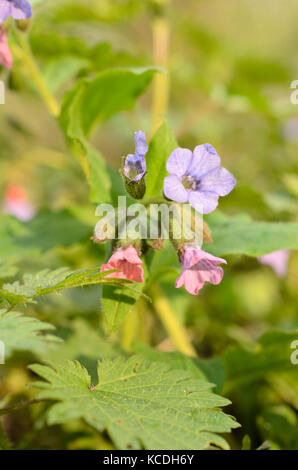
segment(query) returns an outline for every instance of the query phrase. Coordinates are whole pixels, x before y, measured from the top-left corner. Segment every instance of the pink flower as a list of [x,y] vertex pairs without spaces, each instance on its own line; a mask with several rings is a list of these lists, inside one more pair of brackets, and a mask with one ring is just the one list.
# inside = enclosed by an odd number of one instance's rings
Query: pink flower
[[2,65],[7,68],[11,68],[12,66],[13,60],[12,56],[7,40],[7,34],[4,30],[0,29],[0,65]]
[[22,187],[16,185],[16,186],[12,185],[7,188],[5,192],[4,206],[3,208],[5,212],[14,216],[22,221],[28,221],[32,219],[35,215],[35,211],[33,207],[27,199],[27,195],[25,191]]
[[215,285],[219,284],[223,277],[223,269],[216,265],[227,262],[224,259],[218,258],[202,250],[195,245],[189,244],[184,246],[184,252],[181,257],[182,267],[181,275],[176,279],[175,287],[179,288],[183,285],[190,294],[197,295],[199,291],[204,285],[205,282],[209,282]]
[[266,265],[271,266],[279,277],[285,277],[287,273],[288,263],[290,252],[287,250],[279,250],[277,251],[276,251],[258,258],[258,259],[262,264]]
[[120,271],[109,274],[105,278],[116,278],[125,279],[137,282],[144,282],[144,274],[142,266],[142,261],[138,255],[137,251],[132,245],[126,248],[118,248],[117,250],[111,257],[107,263],[101,266],[101,271],[104,271],[113,269],[117,269]]

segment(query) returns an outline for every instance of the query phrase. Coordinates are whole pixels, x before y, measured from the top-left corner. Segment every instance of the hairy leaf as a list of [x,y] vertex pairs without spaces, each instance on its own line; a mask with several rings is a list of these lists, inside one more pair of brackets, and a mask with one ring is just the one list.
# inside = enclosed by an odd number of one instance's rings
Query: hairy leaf
[[[71,271],[67,268],[59,268],[53,271],[46,269],[35,274],[25,274],[23,278],[23,283],[16,281],[11,284],[4,284],[0,292],[0,298],[6,301],[12,306],[22,302],[22,303],[31,302],[37,298],[47,294],[60,291],[68,288],[81,287],[96,284],[108,284],[120,285],[127,284],[128,281],[116,279],[103,279],[108,274],[115,271],[101,272],[97,269],[90,269]],[[129,289],[128,285],[125,289]]]
[[46,330],[53,330],[55,329],[53,325],[43,322],[35,318],[23,316],[20,312],[7,312],[4,310],[0,310],[0,341],[4,342],[5,352],[5,359],[9,358],[14,351],[27,351],[33,353],[46,353],[49,349],[62,341],[55,336],[42,333]]
[[206,381],[195,379],[187,372],[179,370],[169,370],[167,366],[159,363],[149,364],[137,355],[127,360],[122,358],[112,360],[106,359],[98,364],[98,386],[89,390],[90,378],[86,370],[78,362],[56,363],[50,367],[39,365],[30,366],[33,371],[44,378],[47,382],[39,382],[35,385],[43,390],[38,393],[39,398],[60,401],[50,409],[48,416],[49,424],[62,423],[67,420],[80,417],[100,431],[107,430],[118,449],[139,448],[143,447],[151,449],[205,449],[212,443],[220,447],[228,448],[226,441],[215,433],[229,432],[239,426],[233,419],[222,412],[219,407],[227,405],[229,401],[210,392],[210,385]]
[[233,254],[243,254],[257,257],[277,250],[286,249],[298,249],[298,223],[280,222],[279,223],[254,221],[249,217],[245,215],[241,215],[234,217],[228,217],[218,212],[206,218],[211,230],[214,243],[208,244],[208,251],[216,255]]

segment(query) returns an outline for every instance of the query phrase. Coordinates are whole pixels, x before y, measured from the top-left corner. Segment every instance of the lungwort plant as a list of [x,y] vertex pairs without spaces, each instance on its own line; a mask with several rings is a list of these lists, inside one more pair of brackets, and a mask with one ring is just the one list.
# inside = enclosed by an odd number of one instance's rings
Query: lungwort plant
[[[242,437],[255,430],[256,436],[245,437],[244,446],[251,440],[254,447],[269,439],[274,445],[281,440],[272,433],[274,419],[280,419],[293,437],[296,420],[297,365],[290,359],[297,336],[289,309],[284,322],[274,313],[272,323],[257,308],[249,321],[244,309],[255,300],[236,300],[234,279],[242,289],[250,272],[268,274],[274,285],[278,282],[270,266],[282,277],[286,276],[290,253],[298,249],[298,224],[294,217],[282,217],[280,222],[266,216],[270,209],[264,199],[241,176],[236,178],[221,144],[213,144],[221,153],[199,136],[188,139],[173,131],[166,117],[170,83],[168,38],[170,13],[166,0],[101,2],[0,0],[0,60],[7,89],[7,103],[1,109],[8,129],[21,141],[17,148],[13,139],[1,141],[1,156],[6,163],[7,153],[23,153],[19,163],[13,155],[14,172],[9,172],[3,163],[3,212],[0,219],[0,448],[139,449],[218,449],[241,448]],[[95,26],[125,20],[136,21],[141,9],[150,20],[154,39],[154,62],[131,53],[116,53],[107,43],[98,42]],[[247,204],[256,197],[264,218],[241,211],[242,191]],[[148,125],[148,88],[152,93],[152,124]],[[9,105],[11,99],[17,108],[15,118]],[[111,156],[117,152],[119,171]],[[26,131],[32,118],[36,127]],[[202,43],[211,48],[207,35]]]

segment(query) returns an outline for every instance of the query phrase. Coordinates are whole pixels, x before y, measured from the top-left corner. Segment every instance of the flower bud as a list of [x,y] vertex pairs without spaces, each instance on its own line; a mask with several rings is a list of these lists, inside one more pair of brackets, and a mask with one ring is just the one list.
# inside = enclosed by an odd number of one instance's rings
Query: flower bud
[[20,31],[25,32],[29,29],[30,25],[30,20],[29,18],[27,19],[16,20],[16,25],[17,27]]
[[141,199],[144,197],[146,189],[145,179],[146,171],[146,163],[145,156],[147,152],[148,148],[146,141],[145,134],[141,131],[135,132],[135,154],[130,154],[125,157],[123,162],[123,166],[121,170],[120,170],[123,178],[126,190],[134,199]]

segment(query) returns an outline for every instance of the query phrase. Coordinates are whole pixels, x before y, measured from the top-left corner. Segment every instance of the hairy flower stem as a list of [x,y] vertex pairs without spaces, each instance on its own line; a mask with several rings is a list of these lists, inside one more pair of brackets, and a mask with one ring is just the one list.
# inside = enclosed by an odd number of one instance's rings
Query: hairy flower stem
[[21,32],[17,32],[18,36],[19,43],[21,47],[20,54],[21,58],[27,69],[38,91],[46,105],[51,115],[55,117],[59,115],[60,111],[60,107],[56,100],[52,95],[48,88],[34,59],[27,38],[25,34]]
[[196,357],[197,355],[195,350],[189,341],[184,327],[179,320],[172,310],[171,306],[169,302],[158,287],[155,285],[150,288],[150,294],[152,298],[154,308],[161,321],[170,337],[173,343],[177,348],[182,353],[189,356]]
[[[168,21],[165,12],[165,6],[170,0],[155,0],[153,4],[156,4],[157,9],[153,17],[152,23],[153,51],[154,61],[157,66],[160,66],[166,69],[168,65],[169,45],[169,38],[170,30]],[[167,114],[169,95],[169,73],[156,72],[153,84],[152,120],[151,129],[151,135],[153,135],[162,123],[162,118]]]

